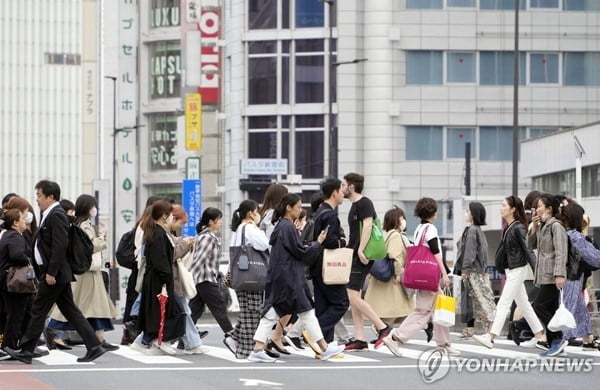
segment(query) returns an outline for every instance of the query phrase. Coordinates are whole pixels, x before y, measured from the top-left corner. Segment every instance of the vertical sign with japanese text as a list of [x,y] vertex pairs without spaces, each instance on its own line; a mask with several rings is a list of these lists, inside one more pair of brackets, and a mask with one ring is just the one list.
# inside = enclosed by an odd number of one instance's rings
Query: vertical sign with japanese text
[[114,237],[118,240],[124,232],[131,229],[137,217],[136,204],[136,189],[137,157],[136,132],[138,99],[137,51],[138,33],[138,1],[130,0],[119,0],[118,35],[118,54],[117,99],[117,124],[118,130],[114,140],[116,144],[116,192],[115,196],[116,216],[115,226],[116,230]]
[[202,0],[203,6],[198,23],[201,36],[201,68],[202,76],[199,90],[203,98],[203,104],[218,104],[220,95],[220,48],[219,44],[220,26],[220,11],[217,0]]
[[188,221],[182,228],[183,232],[183,236],[196,236],[196,224],[200,221],[202,214],[202,184],[201,180],[183,180],[182,185],[182,205],[188,215]]
[[197,93],[190,93],[185,95],[185,123],[186,141],[185,145],[187,150],[200,150],[202,147],[202,102],[201,95]]

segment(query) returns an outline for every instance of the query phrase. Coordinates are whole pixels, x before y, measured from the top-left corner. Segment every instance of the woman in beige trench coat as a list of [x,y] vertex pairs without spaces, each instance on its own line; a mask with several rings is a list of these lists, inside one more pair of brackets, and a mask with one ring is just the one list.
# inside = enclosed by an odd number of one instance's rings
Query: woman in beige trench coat
[[383,228],[386,232],[385,237],[388,253],[388,257],[393,260],[394,266],[394,277],[386,282],[380,281],[373,277],[369,277],[369,285],[366,292],[365,299],[371,306],[378,316],[387,322],[401,323],[404,318],[413,311],[415,306],[414,297],[407,297],[401,284],[402,276],[404,269],[406,254],[406,247],[410,244],[406,236],[402,233],[406,226],[405,212],[399,208],[394,208],[386,212],[384,219]]

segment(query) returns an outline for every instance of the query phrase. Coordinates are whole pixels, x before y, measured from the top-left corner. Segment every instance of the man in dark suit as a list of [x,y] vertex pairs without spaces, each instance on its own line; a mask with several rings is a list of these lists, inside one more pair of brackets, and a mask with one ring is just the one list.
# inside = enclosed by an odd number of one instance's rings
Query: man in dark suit
[[67,249],[69,241],[69,224],[66,214],[59,204],[60,198],[60,188],[58,184],[52,181],[42,180],[35,185],[37,202],[42,213],[40,228],[34,243],[34,252],[35,264],[40,280],[39,290],[32,306],[31,320],[26,332],[21,339],[20,350],[5,348],[6,352],[14,358],[30,365],[34,349],[43,330],[46,317],[55,302],[69,323],[73,325],[82,338],[87,348],[87,352],[84,357],[76,359],[80,362],[90,362],[98,358],[106,352],[103,348],[93,329],[74,302],[70,283],[75,280],[67,257]]

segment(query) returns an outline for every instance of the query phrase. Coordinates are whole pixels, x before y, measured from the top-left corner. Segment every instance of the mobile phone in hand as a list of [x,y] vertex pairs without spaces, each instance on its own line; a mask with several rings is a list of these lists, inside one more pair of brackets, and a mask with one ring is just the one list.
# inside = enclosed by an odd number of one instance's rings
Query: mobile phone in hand
[[327,234],[329,230],[330,226],[331,225],[327,225],[324,230],[325,234]]

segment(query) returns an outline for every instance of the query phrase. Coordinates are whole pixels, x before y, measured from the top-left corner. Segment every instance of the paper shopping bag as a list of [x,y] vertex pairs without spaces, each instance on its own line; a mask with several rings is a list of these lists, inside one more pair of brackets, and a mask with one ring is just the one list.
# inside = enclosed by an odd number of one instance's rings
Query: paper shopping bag
[[336,249],[325,249],[323,253],[323,261],[322,276],[324,284],[329,285],[340,285],[347,284],[349,280],[352,262],[353,253],[353,249],[349,248],[340,248]]
[[448,294],[444,293],[441,293],[437,295],[434,307],[433,322],[435,324],[443,326],[448,327],[454,326],[455,322],[456,304],[456,299]]

